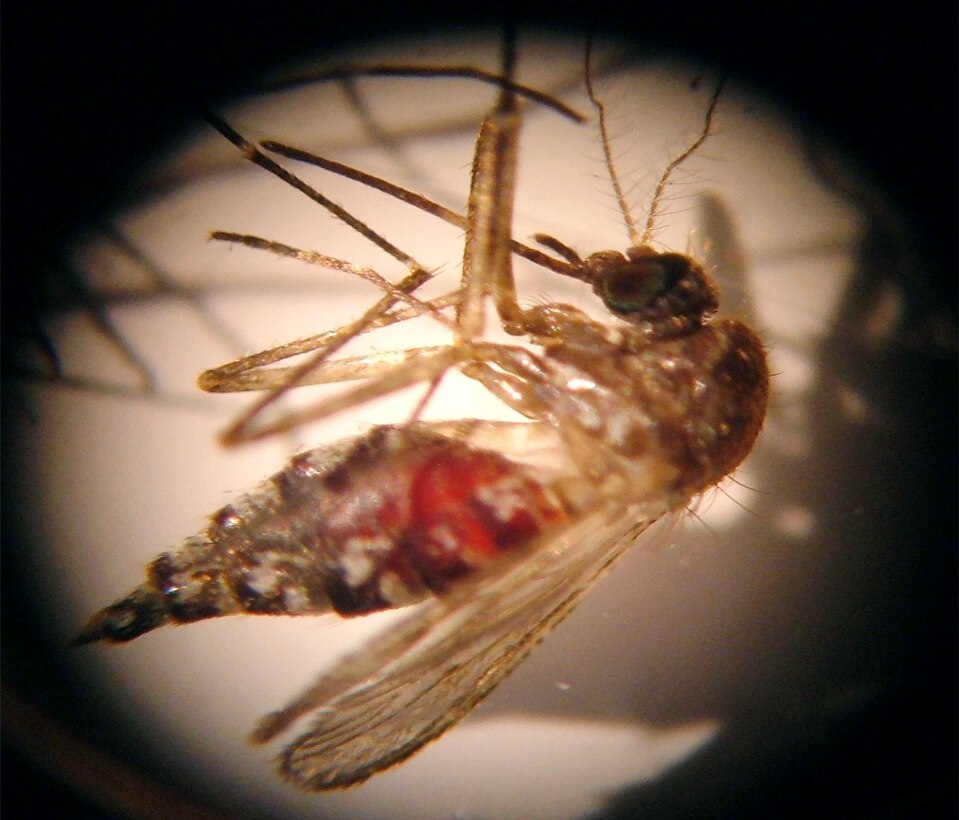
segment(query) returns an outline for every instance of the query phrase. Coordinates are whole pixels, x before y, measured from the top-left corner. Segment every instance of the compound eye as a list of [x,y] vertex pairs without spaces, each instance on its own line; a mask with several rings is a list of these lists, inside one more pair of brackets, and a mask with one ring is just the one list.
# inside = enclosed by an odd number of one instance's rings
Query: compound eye
[[641,314],[653,307],[657,300],[669,293],[685,275],[688,267],[685,258],[677,254],[663,254],[638,260],[632,260],[606,271],[597,289],[606,306],[613,312],[620,315]]

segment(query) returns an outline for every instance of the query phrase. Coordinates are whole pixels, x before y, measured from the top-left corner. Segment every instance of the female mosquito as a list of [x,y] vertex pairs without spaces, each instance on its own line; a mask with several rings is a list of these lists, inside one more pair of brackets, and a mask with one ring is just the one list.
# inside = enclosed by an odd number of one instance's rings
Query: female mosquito
[[[419,383],[425,392],[410,417],[352,439],[302,453],[252,492],[214,514],[207,529],[149,564],[145,583],[89,620],[76,642],[128,641],[160,626],[231,614],[360,614],[418,603],[397,625],[348,656],[288,705],[262,719],[252,738],[267,742],[311,712],[315,723],[286,747],[279,759],[280,774],[305,789],[320,790],[354,785],[405,759],[467,715],[577,603],[650,524],[721,480],[749,453],[763,423],[769,390],[764,345],[748,327],[734,320],[710,321],[718,306],[718,290],[702,267],[689,256],[652,247],[654,223],[675,170],[709,138],[721,89],[712,96],[698,137],[667,165],[660,178],[642,231],[635,225],[613,165],[604,109],[592,86],[587,49],[586,94],[596,116],[607,168],[631,241],[625,252],[602,250],[585,257],[550,235],[535,236],[543,251],[513,241],[511,229],[518,142],[525,106],[555,102],[514,82],[514,50],[507,45],[500,75],[470,74],[500,87],[477,136],[466,216],[371,175],[275,142],[254,145],[218,117],[211,121],[245,156],[318,202],[409,269],[395,285],[371,268],[255,236],[217,231],[212,238],[296,258],[365,278],[382,290],[382,297],[357,319],[333,331],[240,359],[200,375],[200,386],[212,391],[263,390],[264,394],[223,436],[228,444],[270,436]],[[274,156],[317,165],[369,185],[465,229],[461,285],[440,298],[422,299],[416,294],[432,272],[279,164]],[[590,285],[608,313],[602,322],[567,304],[543,301],[525,308],[517,297],[512,268],[514,253]],[[443,380],[454,371],[473,379],[527,422],[498,422],[472,418],[426,422],[420,417]],[[416,317],[428,317],[451,332],[449,344],[334,359],[334,354],[356,336]],[[265,419],[267,409],[296,385],[359,381],[332,399]],[[490,342],[485,335],[488,301],[499,325],[517,343]],[[310,354],[296,367],[270,365],[299,354]]]

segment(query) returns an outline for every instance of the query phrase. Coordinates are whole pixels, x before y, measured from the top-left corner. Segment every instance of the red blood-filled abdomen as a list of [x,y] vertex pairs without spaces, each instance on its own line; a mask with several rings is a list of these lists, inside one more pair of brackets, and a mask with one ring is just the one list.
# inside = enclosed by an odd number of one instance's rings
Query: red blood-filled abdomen
[[[360,506],[336,510],[332,516],[337,522],[323,532],[332,558],[339,566],[327,583],[327,593],[340,614],[360,614],[390,607],[422,597],[427,591],[442,592],[450,583],[478,569],[505,552],[524,546],[567,515],[548,491],[517,464],[492,451],[475,449],[451,439],[431,435],[428,440],[398,442],[395,438],[371,460],[367,451],[362,462],[354,463],[349,480],[351,498],[366,487],[366,501]],[[397,427],[390,429],[394,436],[402,435]]]
[[491,452],[466,451],[458,453],[441,452],[420,466],[412,485],[411,504],[412,519],[402,547],[428,587],[437,591],[442,590],[448,582],[477,568],[504,551],[524,545],[537,536],[550,524],[561,520],[563,513],[547,496],[542,487],[520,471],[517,465]]

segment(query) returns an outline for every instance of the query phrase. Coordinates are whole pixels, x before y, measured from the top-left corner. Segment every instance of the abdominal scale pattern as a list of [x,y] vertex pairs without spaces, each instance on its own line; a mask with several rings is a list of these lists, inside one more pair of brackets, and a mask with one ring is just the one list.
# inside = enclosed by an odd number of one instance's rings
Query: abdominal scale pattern
[[[512,279],[510,223],[520,112],[515,89],[505,84],[477,139],[468,215],[464,219],[467,236],[462,287],[441,307],[456,332],[449,346],[411,351],[399,364],[371,359],[348,364],[368,366],[362,388],[314,412],[320,418],[414,383],[438,384],[448,370],[459,370],[527,419],[527,423],[408,421],[374,428],[358,438],[301,454],[259,488],[215,514],[206,530],[153,561],[141,586],[91,619],[77,642],[129,640],[159,626],[230,614],[358,614],[420,602],[396,627],[347,658],[290,704],[262,721],[253,739],[269,741],[306,713],[317,712],[316,723],[287,747],[280,758],[280,772],[304,788],[322,789],[355,784],[408,756],[466,715],[580,599],[648,524],[723,478],[748,454],[763,422],[769,381],[762,343],[742,322],[709,320],[718,305],[717,290],[702,267],[685,255],[659,252],[632,227],[628,252],[601,251],[583,259],[556,239],[536,238],[562,258],[548,257],[551,270],[589,283],[610,315],[602,322],[569,305],[547,302],[525,309],[517,303]],[[409,262],[410,275],[359,323],[344,326],[339,341],[398,317],[394,303],[403,296],[415,316],[428,311],[413,295],[422,282],[419,265]],[[493,343],[482,338],[486,294],[492,294],[502,327],[528,345]],[[229,235],[229,241],[306,258],[309,253],[257,238]],[[278,377],[266,370],[259,386],[279,395],[310,372]],[[228,127],[220,129],[264,168],[273,162]],[[313,372],[321,377],[342,360],[330,359],[331,345],[317,357]],[[715,98],[700,140],[670,166],[670,171],[708,135]],[[214,390],[224,383],[205,375]]]
[[527,543],[566,516],[560,504],[516,464],[495,453],[476,449],[419,425],[378,427],[348,446],[303,452],[254,492],[213,514],[208,530],[150,563],[145,584],[94,618],[77,640],[81,644],[98,640],[127,641],[168,622],[182,623],[229,614],[321,614],[332,611],[347,617],[415,602],[430,593],[442,593],[451,583],[514,547]]

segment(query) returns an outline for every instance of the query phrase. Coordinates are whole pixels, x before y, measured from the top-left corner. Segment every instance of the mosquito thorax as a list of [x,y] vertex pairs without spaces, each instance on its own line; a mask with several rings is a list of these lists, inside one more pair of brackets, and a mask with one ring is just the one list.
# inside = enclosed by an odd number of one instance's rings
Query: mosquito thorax
[[648,336],[659,338],[675,337],[696,330],[718,307],[718,294],[716,288],[700,265],[688,256],[673,252],[659,252],[648,245],[629,247],[625,254],[610,250],[594,253],[585,260],[584,267],[596,293],[612,313],[630,323],[644,327]]

